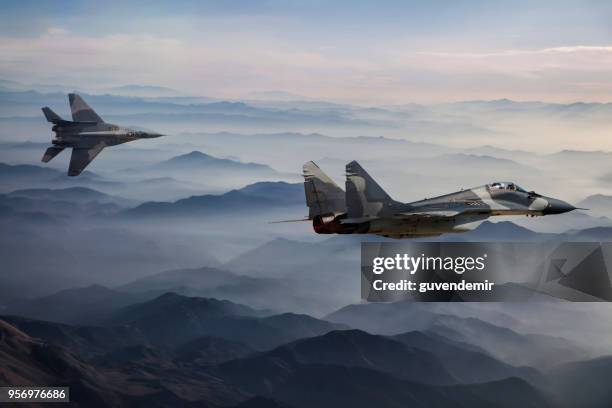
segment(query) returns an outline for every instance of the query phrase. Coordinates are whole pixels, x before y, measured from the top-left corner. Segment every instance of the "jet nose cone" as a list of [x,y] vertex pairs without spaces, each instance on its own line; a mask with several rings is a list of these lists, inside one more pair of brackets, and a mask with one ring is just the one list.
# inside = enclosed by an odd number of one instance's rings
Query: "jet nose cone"
[[143,136],[145,138],[157,138],[165,135],[159,133],[151,132],[145,132]]
[[552,198],[547,198],[548,206],[544,209],[543,213],[546,215],[551,214],[560,214],[568,212],[577,209],[574,206],[564,201]]

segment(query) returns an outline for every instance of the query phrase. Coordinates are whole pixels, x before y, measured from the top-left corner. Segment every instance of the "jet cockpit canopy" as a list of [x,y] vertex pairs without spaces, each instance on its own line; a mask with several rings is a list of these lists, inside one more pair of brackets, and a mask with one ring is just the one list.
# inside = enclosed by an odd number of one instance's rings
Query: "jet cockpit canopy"
[[494,182],[490,184],[489,183],[488,188],[492,190],[503,190],[516,191],[525,193],[529,193],[528,192],[516,184],[512,182]]

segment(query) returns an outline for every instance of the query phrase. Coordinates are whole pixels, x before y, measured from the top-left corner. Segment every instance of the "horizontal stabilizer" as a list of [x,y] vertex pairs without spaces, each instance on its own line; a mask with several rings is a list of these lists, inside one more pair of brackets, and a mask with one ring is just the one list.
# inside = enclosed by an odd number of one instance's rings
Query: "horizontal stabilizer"
[[56,156],[64,150],[64,148],[62,147],[57,147],[54,146],[47,148],[41,161],[46,163],[50,161]]

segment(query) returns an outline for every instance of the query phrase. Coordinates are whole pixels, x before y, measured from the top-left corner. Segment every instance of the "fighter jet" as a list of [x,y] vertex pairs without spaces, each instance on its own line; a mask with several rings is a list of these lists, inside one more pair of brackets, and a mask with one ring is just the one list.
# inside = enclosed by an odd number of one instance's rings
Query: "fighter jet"
[[398,202],[391,198],[357,162],[353,161],[346,165],[346,190],[345,192],[312,161],[304,164],[303,171],[306,202],[309,209],[308,220],[312,220],[314,231],[320,234],[374,234],[392,238],[410,238],[436,236],[448,233],[457,233],[469,231],[489,217],[513,215],[541,216],[568,212],[577,209],[566,202],[553,198],[543,196],[533,191],[527,191],[512,182],[495,182],[485,185],[415,202],[407,203]]
[[53,124],[52,131],[56,133],[51,142],[53,146],[47,149],[42,159],[46,164],[66,148],[73,148],[67,176],[78,176],[96,156],[101,152],[103,148],[145,138],[154,138],[162,136],[162,134],[139,131],[104,122],[88,104],[78,94],[68,94],[72,117],[72,122],[63,119],[48,107],[41,108],[47,120]]

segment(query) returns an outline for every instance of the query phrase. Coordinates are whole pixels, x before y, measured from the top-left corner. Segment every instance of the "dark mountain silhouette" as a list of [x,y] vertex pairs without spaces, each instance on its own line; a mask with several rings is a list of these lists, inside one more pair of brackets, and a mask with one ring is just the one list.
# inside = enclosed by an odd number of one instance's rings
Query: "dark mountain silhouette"
[[303,195],[303,188],[301,184],[291,184],[283,182],[265,182],[254,184],[238,190],[233,190],[221,195],[211,195],[194,196],[173,202],[147,202],[120,214],[125,217],[189,217],[199,215],[220,215],[226,213],[230,213],[238,215],[251,214],[267,211],[271,211],[291,205],[303,205],[303,196],[298,201],[298,190]]
[[304,204],[304,192],[302,183],[269,182],[264,181],[251,184],[244,187],[239,190],[244,193],[252,196],[265,198],[289,205]]
[[[407,349],[395,341],[365,334],[353,332],[348,334],[349,338],[338,340],[336,331],[325,336],[296,342],[262,354],[221,364],[213,372],[230,382],[257,394],[269,397],[296,407],[335,407],[342,406],[361,407],[384,406],[392,407],[413,406],[419,407],[440,406],[505,406],[510,407],[525,404],[539,406],[551,406],[544,396],[525,381],[514,378],[477,385],[441,386],[401,380],[385,372],[385,368],[403,371],[398,362],[393,360],[391,350],[400,354]],[[324,356],[333,358],[332,363],[311,362],[323,359],[316,351],[320,348]],[[369,368],[375,365],[367,357],[373,357],[374,361],[382,366],[383,370]],[[349,349],[330,354],[324,353],[349,345]],[[426,367],[424,372],[431,373],[436,368]],[[365,348],[369,354],[359,355]],[[383,348],[390,345],[394,348],[388,350]]]
[[482,349],[471,345],[467,343],[463,343],[439,336],[432,332],[425,333],[417,331],[413,331],[394,336],[393,338],[401,342],[408,347],[428,351],[437,357],[452,376],[463,383],[477,383],[495,380],[499,380],[510,377],[517,377],[522,378],[534,384],[542,383],[543,379],[540,373],[531,367],[516,367],[498,360]]
[[166,293],[152,300],[128,306],[119,310],[111,317],[110,321],[114,324],[131,324],[138,321],[145,322],[151,319],[157,318],[161,320],[165,318],[170,318],[176,315],[189,314],[189,319],[198,320],[203,320],[228,316],[257,316],[258,312],[246,306],[237,304],[227,301],[196,297],[187,297],[172,293]]
[[66,289],[51,295],[30,300],[19,301],[9,305],[4,312],[36,319],[67,323],[83,323],[95,321],[105,318],[112,312],[122,307],[155,297],[154,293],[130,293],[115,290],[99,285],[92,285],[82,288]]
[[474,230],[459,234],[452,234],[441,236],[442,240],[461,240],[478,242],[481,241],[485,242],[496,241],[531,241],[544,239],[554,237],[556,234],[550,234],[538,233],[515,224],[509,221],[493,222],[489,221],[485,221]]
[[233,317],[211,320],[204,322],[205,326],[202,330],[195,333],[199,336],[206,335],[242,342],[258,350],[266,350],[308,335],[319,335],[335,329],[345,328],[345,326],[330,323],[305,315],[291,314],[286,315],[279,319],[274,316],[266,318],[255,318]]
[[[380,406],[428,406],[437,405],[484,406],[549,406],[548,402],[539,392],[522,380],[512,379],[475,385],[437,386],[401,380],[383,371],[397,371],[401,376],[411,369],[416,369],[413,362],[407,366],[401,364],[402,353],[415,353],[397,341],[354,331],[348,332],[348,339],[338,338],[340,332],[333,332],[325,336],[296,342],[262,354],[223,363],[216,367],[199,365],[197,359],[188,361],[175,358],[182,352],[144,344],[138,344],[117,349],[86,363],[56,344],[36,339],[4,321],[0,321],[0,378],[11,384],[30,385],[65,385],[70,387],[71,400],[78,406],[185,406],[214,407],[225,406],[266,407],[291,406],[295,407]],[[203,340],[193,344],[196,351],[203,345],[206,352],[226,346],[217,341]],[[316,362],[334,355],[333,364],[323,364]],[[427,374],[436,366],[421,366]],[[392,360],[397,353],[400,361]],[[429,354],[418,358],[426,360]]]
[[126,284],[117,289],[121,290],[135,292],[142,292],[163,290],[170,291],[174,288],[180,288],[182,287],[197,291],[203,291],[216,288],[220,286],[238,284],[244,281],[253,279],[245,276],[237,275],[229,271],[207,267],[187,269],[182,269],[166,271],[141,278]]
[[273,390],[269,394],[275,399],[286,402],[296,407],[330,407],[346,406],[364,408],[377,406],[394,407],[430,407],[434,406],[499,407],[533,406],[546,407],[554,407],[542,393],[523,380],[512,378],[490,383],[470,385],[438,386],[402,381],[378,371],[357,367],[342,367],[326,365],[304,365],[291,372],[288,378],[280,384],[272,381]]
[[286,313],[265,317],[259,320],[263,323],[278,330],[280,336],[285,338],[284,343],[300,338],[316,336],[326,333],[332,330],[343,329],[348,327],[344,325],[334,324],[328,322],[305,314]]
[[92,363],[98,366],[109,368],[124,368],[129,365],[131,369],[136,366],[151,370],[159,371],[165,369],[176,369],[178,365],[173,362],[174,354],[172,350],[161,347],[156,347],[147,343],[139,343],[114,349],[102,355],[96,357],[92,359]]
[[222,363],[226,361],[242,358],[255,352],[252,348],[243,343],[207,336],[205,336],[186,343],[178,347],[175,352],[177,360],[182,362],[201,365],[210,365]]
[[[85,363],[62,346],[33,338],[4,321],[0,320],[0,377],[3,383],[36,386],[70,386],[70,399],[76,406],[89,407],[130,406],[141,407],[192,406],[203,407],[235,405],[241,401],[246,400],[250,395],[227,385],[205,374],[194,371],[175,370],[172,361],[167,359],[167,354],[146,345],[136,345],[109,354],[104,364],[94,361]],[[173,381],[166,381],[170,374]]]
[[[537,334],[526,334],[473,317],[462,317],[451,315],[452,309],[437,309],[427,303],[404,301],[391,303],[375,303],[352,305],[343,308],[325,317],[326,320],[343,324],[370,332],[385,334],[400,334],[408,330],[416,330],[441,336],[455,342],[473,345],[498,360],[516,366],[527,366],[539,368],[546,368],[553,364],[586,358],[585,352],[573,342],[560,337]],[[479,312],[483,319],[495,320],[484,312]]]
[[[541,377],[537,371],[528,367],[517,367],[517,363],[511,364],[489,351],[490,342],[480,344],[477,340],[458,335],[442,335],[431,329],[446,319],[450,322],[457,320],[459,326],[465,319],[445,314],[445,308],[435,308],[430,304],[407,302],[397,302],[395,303],[374,303],[348,306],[326,317],[329,321],[340,322],[355,327],[375,332],[391,334],[398,333],[393,338],[410,347],[430,352],[442,362],[450,374],[460,382],[473,383],[513,377],[520,377],[536,383],[541,382]],[[533,350],[525,349],[523,353],[528,354]],[[521,354],[518,350],[514,349],[514,353]],[[400,333],[407,329],[413,331]],[[480,335],[474,332],[475,338]],[[489,316],[499,320],[496,316]],[[501,320],[506,320],[502,315]]]
[[4,321],[33,337],[58,346],[71,351],[83,359],[97,365],[120,366],[129,362],[165,366],[181,364],[211,365],[246,356],[255,352],[252,348],[243,343],[215,337],[203,336],[173,348],[166,344],[152,345],[139,329],[127,326],[101,327],[97,326],[71,325],[24,318],[15,316],[3,316]]
[[421,331],[429,329],[433,323],[441,314],[427,304],[415,302],[403,301],[404,302],[380,303],[367,303],[348,305],[326,316],[325,319],[334,322],[343,324],[372,333],[391,335],[400,334],[410,330],[417,330]]
[[258,309],[281,310],[293,310],[307,302],[302,295],[296,293],[297,286],[295,282],[288,280],[257,278],[237,274],[220,269],[204,267],[193,269],[185,269],[166,271],[136,280],[118,288],[119,290],[144,294],[150,292],[157,293],[170,291],[187,296],[214,297],[248,304]]
[[608,195],[599,194],[595,194],[587,197],[583,200],[578,203],[576,207],[588,208],[590,212],[601,215],[612,215],[612,196]]
[[110,326],[123,325],[139,330],[151,343],[176,346],[196,339],[203,336],[212,336],[244,343],[258,350],[268,349],[305,336],[319,335],[344,326],[334,324],[305,315],[287,314],[265,317],[258,317],[262,313],[243,305],[214,299],[182,296],[172,293],[168,293],[150,301],[129,306],[116,312],[106,324]]
[[245,163],[229,159],[223,159],[212,156],[199,151],[192,151],[192,152],[171,158],[152,167],[156,170],[173,171],[195,170],[200,171],[205,171],[212,176],[216,174],[220,175],[226,172],[255,172],[264,175],[270,175],[276,173],[273,169],[267,165],[255,163]]
[[0,179],[8,178],[15,179],[24,179],[35,178],[38,180],[49,180],[54,179],[60,176],[62,172],[58,170],[46,167],[31,165],[11,165],[3,163],[0,163]]
[[105,354],[113,350],[143,343],[147,341],[140,332],[129,327],[103,327],[87,325],[78,326],[14,316],[3,316],[2,319],[33,337],[55,344],[71,351],[88,360],[94,357]]
[[63,188],[75,186],[102,187],[107,187],[111,186],[118,187],[120,183],[108,181],[89,171],[83,172],[76,180],[67,176],[65,172],[51,168],[33,165],[17,164],[19,165],[12,165],[4,163],[0,163],[0,191],[5,193],[20,189],[31,188]]
[[257,396],[240,403],[232,408],[289,408],[289,406],[284,404],[279,403],[273,399]]
[[268,352],[244,359],[223,364],[221,368],[222,372],[239,375],[253,372],[253,368],[263,365],[274,364],[278,369],[277,373],[269,372],[264,376],[253,376],[251,387],[262,391],[269,376],[275,377],[282,376],[284,371],[293,365],[316,364],[325,364],[349,367],[363,367],[385,372],[401,379],[431,384],[449,384],[457,382],[447,371],[442,363],[432,354],[426,351],[409,348],[400,342],[386,337],[373,335],[357,330],[333,331],[321,336],[303,339],[287,344]]
[[[71,401],[81,401],[81,406],[107,406],[119,403],[116,393],[109,389],[106,379],[93,367],[81,361],[61,347],[47,344],[39,340],[34,339],[5,321],[0,320],[0,378],[3,384],[30,386],[52,385],[57,386],[69,386]],[[88,404],[83,404],[86,400]]]
[[609,384],[610,373],[612,372],[612,356],[606,356],[590,360],[568,363],[555,368],[549,373],[556,395],[569,406],[590,407],[607,407],[612,406],[612,391]]
[[70,187],[61,189],[36,188],[28,189],[21,189],[13,191],[8,194],[11,197],[24,197],[32,199],[40,200],[57,201],[84,204],[95,202],[100,203],[111,203],[123,207],[127,207],[133,205],[134,201],[111,195],[86,187]]
[[29,215],[37,213],[51,217],[64,219],[90,217],[96,217],[112,215],[119,211],[122,207],[115,203],[108,201],[104,202],[94,201],[80,203],[67,201],[41,198],[30,198],[25,196],[12,194],[0,194],[0,206],[5,208],[5,219],[6,217],[6,209],[15,215]]
[[582,240],[600,242],[606,242],[612,240],[612,227],[595,227],[581,230],[566,234],[570,239],[577,240]]

